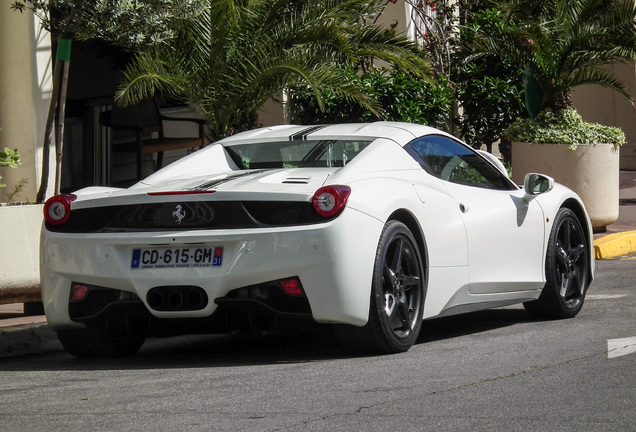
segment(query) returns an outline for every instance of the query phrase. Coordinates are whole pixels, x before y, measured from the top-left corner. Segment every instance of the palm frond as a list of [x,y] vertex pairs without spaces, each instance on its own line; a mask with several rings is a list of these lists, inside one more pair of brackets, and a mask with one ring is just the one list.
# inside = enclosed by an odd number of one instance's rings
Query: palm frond
[[550,2],[535,2],[527,0],[511,0],[499,6],[512,24],[504,33],[478,34],[472,47],[473,52],[467,57],[466,62],[485,56],[495,56],[509,61],[521,70],[529,71],[539,83],[549,104],[553,103],[576,86],[583,84],[597,84],[611,88],[624,95],[629,96],[624,86],[600,66],[620,62],[636,60],[636,5],[633,0],[621,1],[591,0],[557,0]]
[[153,96],[158,93],[170,96],[176,98],[184,98],[184,87],[187,77],[172,74],[168,71],[164,62],[155,57],[145,54],[141,54],[136,57],[134,61],[124,72],[124,77],[115,95],[115,102],[122,106],[131,105],[143,99]]
[[327,89],[377,112],[378,104],[366,96],[363,89],[341,81],[335,66],[346,65],[355,67],[372,59],[383,60],[415,75],[426,78],[429,72],[428,64],[415,44],[389,30],[376,27],[373,21],[386,2],[381,0],[210,0],[209,9],[201,13],[197,20],[183,25],[174,40],[151,51],[139,54],[127,71],[117,96],[120,103],[127,103],[160,92],[176,95],[198,106],[208,118],[215,136],[225,136],[236,120],[256,114],[265,101],[292,85],[304,85],[312,89],[319,105],[323,107],[322,90]]

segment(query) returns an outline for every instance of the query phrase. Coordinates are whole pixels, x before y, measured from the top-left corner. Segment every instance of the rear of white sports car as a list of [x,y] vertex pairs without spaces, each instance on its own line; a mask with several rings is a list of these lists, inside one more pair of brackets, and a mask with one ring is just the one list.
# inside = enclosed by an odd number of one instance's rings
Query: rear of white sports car
[[[290,193],[286,201],[241,201],[241,193],[217,191],[213,194],[204,193],[141,195],[135,197],[136,204],[112,205],[114,199],[92,201],[93,206],[105,200],[110,205],[72,208],[69,220],[59,226],[46,222],[42,237],[42,269],[44,298],[49,324],[55,329],[101,319],[110,313],[120,317],[128,308],[145,309],[156,318],[208,318],[221,306],[259,305],[282,316],[305,317],[321,322],[346,322],[363,325],[368,313],[368,289],[363,298],[351,298],[356,291],[352,286],[366,281],[355,270],[372,262],[375,245],[364,245],[364,239],[354,235],[363,227],[364,232],[381,230],[382,223],[352,209],[330,216],[321,216],[313,209],[312,194]],[[319,195],[340,192],[317,188]],[[61,196],[57,202],[73,198]],[[341,293],[343,285],[351,287]]]
[[[178,166],[158,172],[154,178],[126,190],[107,188],[87,188],[74,194],[54,197],[45,205],[45,223],[42,231],[41,266],[42,294],[48,321],[68,351],[79,356],[121,355],[136,352],[146,336],[188,333],[212,333],[254,328],[275,330],[286,326],[298,327],[302,322],[365,324],[369,313],[369,293],[377,240],[383,227],[382,222],[346,204],[353,190],[345,185],[323,186],[341,167],[289,168],[259,167],[253,158],[251,167],[207,175],[190,175]],[[248,164],[244,157],[236,163]]]

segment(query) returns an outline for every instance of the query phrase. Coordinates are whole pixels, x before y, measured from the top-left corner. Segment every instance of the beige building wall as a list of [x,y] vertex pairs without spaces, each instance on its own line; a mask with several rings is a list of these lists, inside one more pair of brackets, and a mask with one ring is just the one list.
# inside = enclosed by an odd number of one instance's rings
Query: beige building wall
[[[636,170],[636,112],[630,101],[617,92],[597,85],[584,85],[574,89],[572,95],[574,106],[586,121],[612,126],[620,127],[625,133],[628,143],[620,149],[620,168],[624,170]],[[636,66],[632,64],[619,64],[607,67],[626,85],[629,92],[636,97]]]
[[[383,27],[389,27],[394,26],[398,34],[405,35],[411,39],[415,39],[415,31],[410,19],[411,15],[411,9],[410,5],[406,4],[404,0],[398,0],[394,3],[388,1],[383,12],[377,20],[377,24]],[[385,61],[374,61],[375,66],[380,67],[390,67]]]
[[269,99],[261,109],[259,113],[259,121],[263,127],[285,124],[289,124],[289,120],[285,112],[285,108],[284,103],[277,102],[273,99]]
[[384,11],[378,20],[378,23],[382,26],[387,27],[395,25],[397,32],[414,38],[414,34],[409,34],[411,25],[410,20],[411,10],[409,5],[406,4],[404,0],[398,0],[394,3],[388,1]]
[[0,203],[5,201],[7,191],[22,178],[28,179],[27,187],[16,199],[23,201],[35,199],[41,173],[41,154],[46,118],[50,101],[52,84],[51,69],[51,46],[49,33],[40,29],[39,23],[30,11],[22,13],[10,9],[13,0],[0,0],[0,130],[0,148],[17,148],[20,152],[22,164],[18,169],[2,168],[3,183],[7,184],[7,188],[0,188]]

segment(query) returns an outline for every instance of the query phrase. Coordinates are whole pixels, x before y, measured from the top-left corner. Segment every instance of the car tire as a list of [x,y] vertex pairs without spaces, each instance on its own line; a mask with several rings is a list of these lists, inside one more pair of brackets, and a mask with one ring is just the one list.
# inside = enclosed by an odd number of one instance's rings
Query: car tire
[[425,291],[425,273],[420,250],[410,230],[400,221],[389,221],[385,226],[379,241],[374,266],[371,293],[369,317],[367,324],[362,327],[347,325],[336,326],[336,332],[342,346],[359,351],[386,354],[404,352],[410,349],[417,339],[422,325]]
[[76,357],[83,358],[103,358],[128,356],[137,352],[141,348],[146,338],[142,331],[135,331],[121,327],[110,326],[106,324],[101,325],[90,325],[85,328],[75,329],[61,329],[57,331],[58,338],[67,352]]
[[575,213],[568,208],[561,208],[556,215],[554,224],[550,234],[545,262],[546,283],[538,299],[523,304],[525,308],[531,316],[538,318],[557,319],[572,318],[578,314],[583,305],[587,289],[590,283],[589,250],[588,237]]

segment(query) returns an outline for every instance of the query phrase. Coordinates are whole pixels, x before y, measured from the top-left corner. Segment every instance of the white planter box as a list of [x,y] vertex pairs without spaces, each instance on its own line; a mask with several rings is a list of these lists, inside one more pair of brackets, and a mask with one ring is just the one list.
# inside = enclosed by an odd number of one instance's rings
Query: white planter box
[[607,226],[613,223],[618,219],[619,209],[619,150],[611,144],[579,144],[576,150],[571,150],[568,145],[550,144],[533,144],[512,142],[512,179],[518,184],[522,184],[525,174],[529,172],[537,172],[551,176],[558,182],[570,188],[580,196],[584,203],[589,214],[595,232],[604,231]]
[[32,302],[40,301],[39,246],[40,231],[43,219],[43,205],[19,205],[15,206],[0,206],[0,225],[2,229],[0,244],[0,304]]

